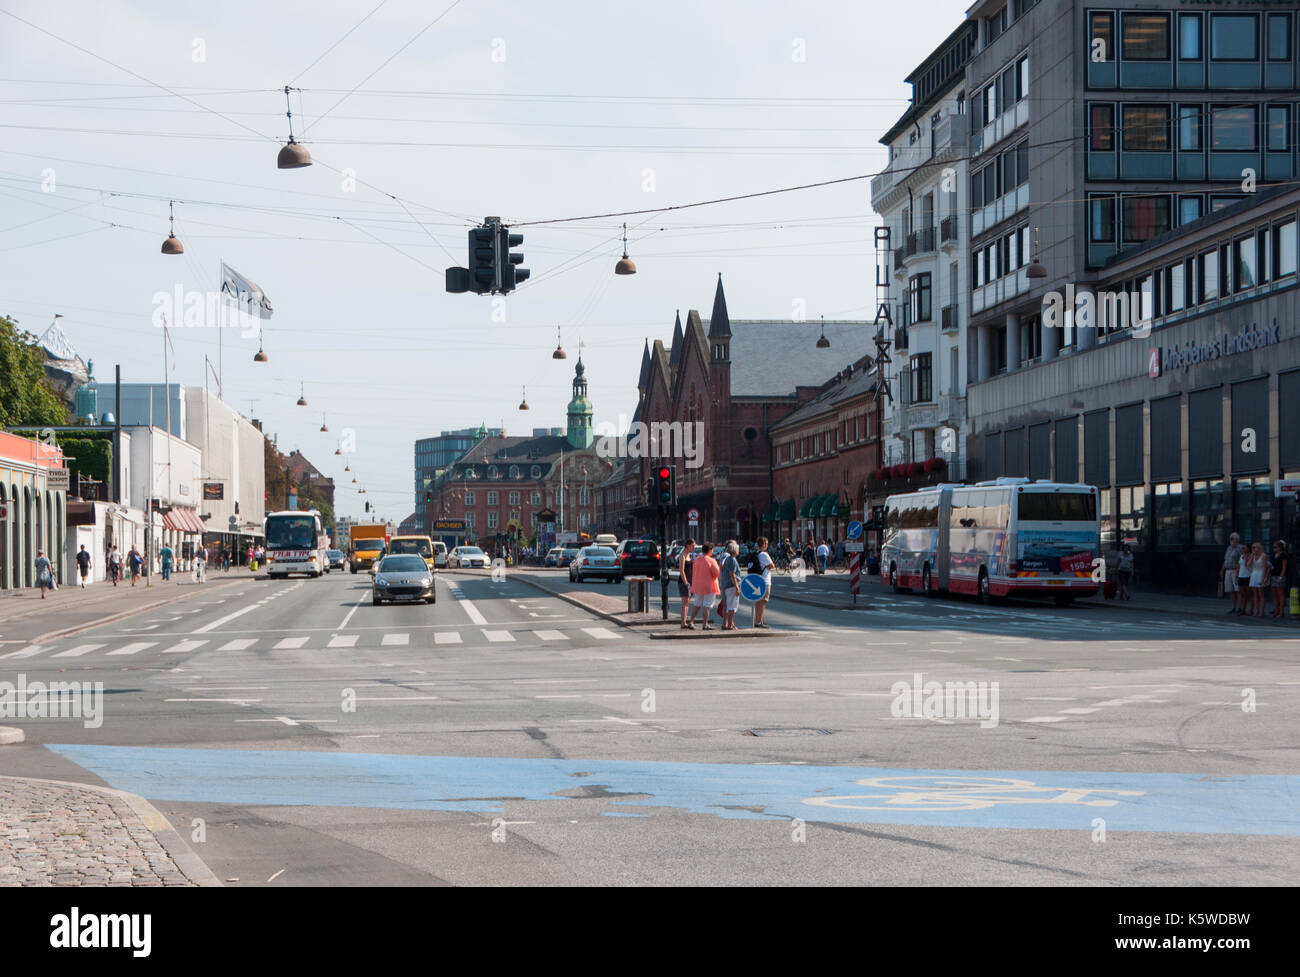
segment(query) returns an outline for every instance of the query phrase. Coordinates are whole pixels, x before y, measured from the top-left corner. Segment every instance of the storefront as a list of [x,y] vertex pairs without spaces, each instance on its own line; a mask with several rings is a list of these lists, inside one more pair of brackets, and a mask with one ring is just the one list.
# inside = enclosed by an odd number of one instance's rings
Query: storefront
[[50,560],[60,581],[68,579],[66,561],[62,559],[66,543],[66,480],[58,487],[60,477],[66,479],[63,456],[59,447],[0,431],[0,589],[35,586],[34,562],[38,552],[43,551]]

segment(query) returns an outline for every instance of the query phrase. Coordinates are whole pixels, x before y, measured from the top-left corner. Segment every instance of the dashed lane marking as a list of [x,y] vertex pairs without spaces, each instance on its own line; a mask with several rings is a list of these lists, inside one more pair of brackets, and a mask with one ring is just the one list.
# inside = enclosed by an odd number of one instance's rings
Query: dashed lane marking
[[67,657],[78,657],[106,646],[102,642],[95,644],[84,644],[73,647],[61,652],[55,653],[52,657],[60,658]]

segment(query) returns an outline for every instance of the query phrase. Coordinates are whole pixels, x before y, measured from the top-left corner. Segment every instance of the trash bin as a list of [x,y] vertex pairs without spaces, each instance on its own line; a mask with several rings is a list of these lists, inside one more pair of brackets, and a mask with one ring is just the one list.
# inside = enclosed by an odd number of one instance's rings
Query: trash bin
[[627,578],[628,590],[628,613],[643,613],[647,611],[648,603],[648,578]]

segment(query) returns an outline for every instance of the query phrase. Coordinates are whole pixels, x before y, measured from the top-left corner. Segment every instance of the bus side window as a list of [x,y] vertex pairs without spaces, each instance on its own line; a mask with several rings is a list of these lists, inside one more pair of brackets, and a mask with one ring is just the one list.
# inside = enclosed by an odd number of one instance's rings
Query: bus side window
[[1010,523],[1011,489],[1004,489],[990,494],[994,496],[997,502],[995,527],[1004,530],[1009,529]]

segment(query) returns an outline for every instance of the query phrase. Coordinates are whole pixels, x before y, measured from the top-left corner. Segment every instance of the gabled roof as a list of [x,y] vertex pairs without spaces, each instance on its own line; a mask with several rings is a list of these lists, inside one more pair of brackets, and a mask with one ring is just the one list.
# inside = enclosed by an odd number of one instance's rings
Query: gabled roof
[[708,333],[709,338],[725,338],[731,336],[731,329],[721,277],[721,273],[719,273]]
[[842,402],[867,394],[874,394],[876,386],[876,374],[871,363],[856,364],[852,374],[835,382],[807,403],[772,425],[772,430],[777,431],[798,425],[821,415],[834,412]]
[[681,362],[682,351],[683,331],[680,316],[680,311],[678,310],[676,317],[670,350],[669,363],[669,367],[676,368]]
[[818,350],[815,345],[820,334],[821,323],[809,321],[793,322],[789,320],[744,320],[731,323],[731,397],[792,398],[798,386],[819,387],[832,374],[836,363],[855,362],[874,352],[874,326],[868,321],[824,321],[825,335],[831,343],[831,350]]

